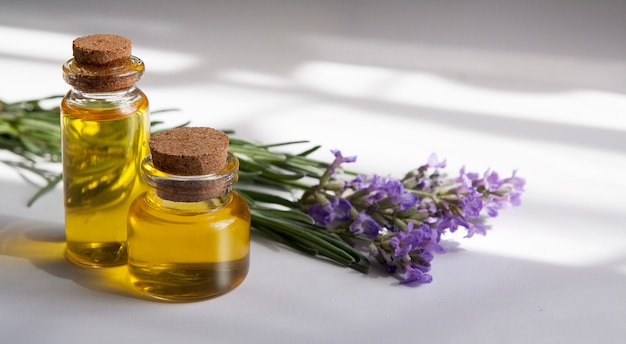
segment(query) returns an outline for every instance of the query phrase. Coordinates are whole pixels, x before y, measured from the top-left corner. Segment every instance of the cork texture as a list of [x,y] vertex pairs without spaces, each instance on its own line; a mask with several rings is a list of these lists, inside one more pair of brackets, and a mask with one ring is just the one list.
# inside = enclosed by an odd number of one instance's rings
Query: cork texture
[[204,175],[214,173],[219,171],[226,165],[228,150],[228,137],[224,132],[214,129],[206,127],[183,127],[163,131],[153,136],[150,141],[150,147],[154,166],[158,169],[164,172],[177,175],[192,176]]
[[131,55],[132,51],[132,42],[126,37],[110,34],[94,34],[96,35],[83,36],[75,39],[72,44],[74,58],[68,61],[64,66],[64,80],[71,85],[82,91],[91,92],[110,92],[131,88],[141,77],[144,70],[143,61]]
[[84,74],[72,74],[66,73],[64,76],[65,81],[77,88],[83,91],[90,92],[107,92],[125,89],[132,87],[140,79],[141,73],[129,73],[125,75],[107,75],[103,73],[105,75],[94,74],[96,75]]
[[[184,127],[166,130],[156,134],[150,139],[150,148],[154,167],[161,171],[172,175],[183,176],[203,176],[220,172],[227,164],[229,138],[224,132],[206,127]],[[178,202],[196,202],[220,197],[224,195],[226,186],[228,181],[223,179],[189,180],[184,181],[168,180],[161,181],[157,187],[157,193],[161,198]]]
[[124,64],[131,55],[132,49],[132,42],[126,37],[110,34],[96,34],[77,38],[73,42],[73,55],[77,63],[85,65],[107,66]]

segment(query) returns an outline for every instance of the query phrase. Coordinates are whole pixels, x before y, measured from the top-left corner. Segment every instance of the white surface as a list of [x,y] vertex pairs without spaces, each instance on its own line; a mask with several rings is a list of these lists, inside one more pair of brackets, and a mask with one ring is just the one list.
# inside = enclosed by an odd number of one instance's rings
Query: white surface
[[[144,60],[148,70],[140,85],[150,98],[152,110],[177,107],[181,113],[158,115],[173,125],[191,118],[193,124],[236,130],[239,136],[269,142],[304,139],[359,157],[358,170],[398,176],[423,163],[432,151],[447,159],[452,174],[463,164],[479,173],[490,167],[505,175],[515,168],[528,180],[522,207],[501,214],[486,237],[447,239],[460,249],[434,258],[432,284],[410,289],[374,272],[367,276],[301,255],[254,236],[251,270],[245,282],[233,292],[211,301],[187,304],[161,304],[133,298],[124,288],[123,269],[90,271],[69,265],[63,258],[63,214],[60,188],[28,209],[24,204],[35,191],[10,169],[0,165],[0,331],[3,343],[119,342],[184,343],[369,343],[420,342],[443,343],[623,343],[626,337],[626,135],[626,3],[620,0],[588,1],[380,1],[315,1],[292,3],[273,1],[238,2],[90,1],[3,1],[0,7],[0,100],[11,101],[65,93],[67,87],[61,79],[60,66],[71,54],[71,40],[81,35],[107,31],[124,35],[134,40],[135,54]],[[325,150],[317,157],[331,159]]]

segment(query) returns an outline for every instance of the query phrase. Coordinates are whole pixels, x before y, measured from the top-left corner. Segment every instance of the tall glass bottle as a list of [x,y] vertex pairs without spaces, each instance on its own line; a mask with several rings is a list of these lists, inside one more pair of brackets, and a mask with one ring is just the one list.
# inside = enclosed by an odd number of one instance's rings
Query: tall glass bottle
[[61,102],[61,127],[67,257],[72,261],[81,265],[102,267],[127,264],[126,233],[126,220],[130,203],[140,193],[145,191],[147,187],[140,173],[141,162],[148,152],[149,124],[148,97],[134,85],[144,73],[144,64],[140,59],[131,55],[131,41],[118,35],[99,34],[77,38],[73,43],[73,57],[63,65],[63,79],[72,87]]
[[233,190],[233,185],[238,179],[238,160],[227,152],[227,135],[209,128],[197,128],[187,127],[168,130],[155,135],[150,142],[152,155],[146,158],[143,165],[143,173],[150,187],[148,191],[138,197],[129,210],[128,227],[129,274],[132,285],[142,293],[152,298],[168,301],[195,301],[215,297],[230,291],[243,282],[248,272],[250,236],[250,211],[246,202],[240,194]]

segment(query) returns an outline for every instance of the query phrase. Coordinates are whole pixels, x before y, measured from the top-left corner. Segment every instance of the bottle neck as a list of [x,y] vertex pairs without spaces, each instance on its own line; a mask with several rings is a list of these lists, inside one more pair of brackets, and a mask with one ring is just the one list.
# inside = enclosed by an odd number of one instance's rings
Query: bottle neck
[[150,154],[145,158],[142,164],[142,171],[145,179],[150,188],[147,194],[148,202],[160,208],[194,213],[217,210],[226,206],[232,201],[233,185],[238,179],[238,172],[239,164],[237,158],[229,152],[226,165],[218,172],[211,174],[195,176],[184,176],[169,174],[159,170],[154,166]]
[[66,96],[66,98],[69,102],[82,105],[99,103],[100,104],[104,104],[111,105],[107,107],[118,107],[119,105],[140,100],[142,96],[142,91],[133,85],[131,87],[119,90],[106,92],[92,92],[83,90],[76,87],[72,87]]
[[159,190],[155,188],[151,188],[147,191],[146,196],[147,202],[153,206],[160,209],[179,213],[194,214],[204,213],[219,210],[229,205],[233,198],[232,189],[219,196],[205,200],[194,202],[173,201],[162,197],[163,195],[159,193]]

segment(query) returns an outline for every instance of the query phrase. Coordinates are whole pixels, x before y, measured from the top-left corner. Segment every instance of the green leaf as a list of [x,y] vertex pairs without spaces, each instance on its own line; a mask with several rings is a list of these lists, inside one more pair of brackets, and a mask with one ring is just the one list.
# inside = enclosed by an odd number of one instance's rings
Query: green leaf
[[259,202],[275,204],[284,206],[289,208],[294,209],[298,207],[297,203],[286,199],[277,195],[264,192],[247,189],[236,187],[237,191],[242,194],[244,194],[255,201],[255,202]]
[[291,220],[287,217],[274,217],[270,214],[265,212],[253,211],[253,224],[265,231],[271,230],[275,236],[283,238],[283,243],[294,248],[301,250],[305,247],[307,252],[327,257],[342,265],[350,267],[360,272],[367,273],[369,266],[369,260],[356,250],[348,245],[340,239],[322,230],[323,228],[309,223],[305,223]]

